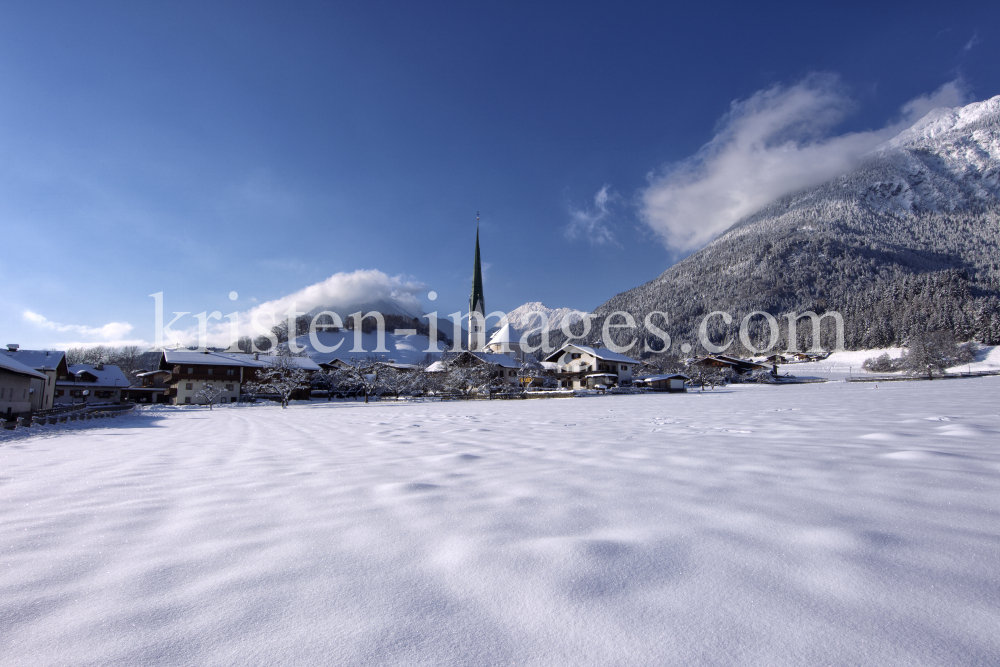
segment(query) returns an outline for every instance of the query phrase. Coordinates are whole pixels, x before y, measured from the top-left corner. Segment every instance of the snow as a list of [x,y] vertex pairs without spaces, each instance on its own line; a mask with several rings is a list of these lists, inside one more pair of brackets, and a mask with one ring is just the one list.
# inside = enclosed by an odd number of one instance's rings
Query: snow
[[427,403],[316,403],[279,407],[149,407],[127,417],[0,435],[0,664],[63,665],[821,665],[988,665],[1000,654],[1000,415],[996,400],[1000,377],[935,382],[735,386],[713,392],[564,399]]
[[0,349],[0,356],[6,356],[24,365],[36,370],[45,369],[55,369],[59,363],[65,356],[65,352],[48,350],[25,350],[19,349],[15,351],[7,349]]
[[47,379],[46,375],[41,373],[13,358],[10,358],[4,355],[0,355],[0,369],[12,373],[40,379]]
[[507,313],[507,321],[517,330],[521,332],[536,332],[541,325],[541,319],[533,313],[541,313],[547,315],[548,330],[558,330],[562,325],[565,318],[569,316],[568,325],[582,320],[580,313],[585,312],[570,308],[549,308],[540,302],[528,302]]
[[91,382],[85,381],[77,382],[71,379],[64,381],[59,381],[58,384],[63,385],[73,385],[80,384],[98,386],[125,387],[129,387],[129,381],[119,367],[114,365],[104,364],[99,370],[96,365],[88,364],[75,364],[68,366],[69,373],[74,376],[82,372],[86,373],[94,377],[95,381]]
[[[850,377],[868,377],[880,375],[890,375],[893,373],[881,373],[871,374],[861,368],[866,359],[877,357],[886,352],[893,359],[901,357],[905,348],[897,347],[879,349],[836,352],[824,360],[813,362],[799,362],[779,365],[780,374],[788,373],[797,377],[820,377],[830,379],[844,379]],[[953,373],[967,372],[1000,371],[1000,346],[990,346],[980,345],[974,362],[957,366],[948,370]]]

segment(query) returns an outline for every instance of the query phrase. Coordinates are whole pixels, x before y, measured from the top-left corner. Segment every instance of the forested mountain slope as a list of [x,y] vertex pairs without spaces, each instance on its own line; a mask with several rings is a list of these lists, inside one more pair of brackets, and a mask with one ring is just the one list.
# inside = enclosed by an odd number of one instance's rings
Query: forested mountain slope
[[[837,310],[845,316],[846,348],[860,349],[902,344],[915,331],[950,329],[961,339],[1000,344],[1000,96],[964,107],[935,110],[911,128],[867,156],[854,171],[821,186],[782,198],[739,222],[706,247],[665,271],[656,279],[614,297],[594,311],[600,315],[615,311],[629,311],[640,321],[651,310],[668,312],[674,347],[683,342],[697,344],[697,328],[706,313],[719,310],[731,313],[735,322],[728,328],[733,337],[743,315],[762,310],[779,317],[788,312]],[[722,340],[722,319],[712,318],[715,339]]]

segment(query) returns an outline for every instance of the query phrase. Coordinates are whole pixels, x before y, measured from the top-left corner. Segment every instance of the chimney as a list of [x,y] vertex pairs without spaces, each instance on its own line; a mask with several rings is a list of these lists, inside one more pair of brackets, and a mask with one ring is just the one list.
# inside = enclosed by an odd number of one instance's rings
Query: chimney
[[100,371],[104,371],[104,366],[103,362],[100,362],[94,366],[94,370]]
[[19,344],[7,344],[8,351],[15,352],[19,349]]

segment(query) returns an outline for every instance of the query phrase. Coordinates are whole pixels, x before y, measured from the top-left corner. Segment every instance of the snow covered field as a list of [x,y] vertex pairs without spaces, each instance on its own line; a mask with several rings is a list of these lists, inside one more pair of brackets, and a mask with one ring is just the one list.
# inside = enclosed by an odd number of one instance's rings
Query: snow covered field
[[[888,374],[885,373],[869,373],[863,370],[862,365],[867,359],[879,356],[884,353],[895,359],[903,355],[904,349],[895,347],[882,349],[838,352],[833,353],[826,359],[816,362],[794,363],[786,364],[779,367],[781,374],[787,373],[799,377],[820,377],[830,379],[845,379],[849,377],[869,377]],[[952,373],[992,371],[1000,370],[1000,346],[992,346],[980,345],[974,361],[968,364],[963,364],[947,370]]]
[[323,403],[280,408],[148,409],[137,415],[0,442],[0,665],[589,665],[997,665],[1000,657],[1000,377],[932,382],[731,387],[717,392],[502,402],[385,404]]

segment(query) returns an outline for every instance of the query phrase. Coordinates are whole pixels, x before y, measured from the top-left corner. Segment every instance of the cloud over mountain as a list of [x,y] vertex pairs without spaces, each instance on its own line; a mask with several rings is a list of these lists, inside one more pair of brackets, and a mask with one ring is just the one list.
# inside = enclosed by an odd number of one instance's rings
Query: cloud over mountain
[[898,120],[879,130],[838,134],[830,133],[856,107],[834,75],[814,75],[792,86],[777,85],[732,103],[730,110],[720,121],[718,133],[692,157],[649,176],[649,187],[640,193],[642,220],[660,236],[666,246],[681,250],[693,250],[703,246],[740,219],[756,211],[777,198],[822,183],[852,169],[865,154],[912,125],[934,108],[958,106],[967,100],[961,80],[951,81],[930,95],[918,97],[903,106]]

